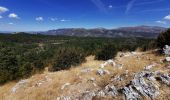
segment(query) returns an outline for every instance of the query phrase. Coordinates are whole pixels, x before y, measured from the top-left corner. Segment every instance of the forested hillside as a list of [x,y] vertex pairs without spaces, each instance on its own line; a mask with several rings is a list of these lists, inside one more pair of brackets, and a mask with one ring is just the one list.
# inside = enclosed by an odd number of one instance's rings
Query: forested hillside
[[107,53],[105,52],[109,52],[109,48],[108,51],[102,51],[101,53],[102,47],[103,49],[108,45],[114,45],[114,48],[112,50],[115,48],[115,52],[120,51],[132,51],[140,47],[140,48],[144,50],[149,49],[148,46],[153,39],[135,38],[105,38],[79,37],[57,36],[50,36],[37,34],[37,35],[30,34],[24,33],[20,33],[16,34],[0,34],[0,65],[1,69],[0,70],[0,82],[1,84],[11,80],[17,80],[21,78],[25,78],[28,77],[33,74],[37,73],[41,73],[44,69],[46,67],[50,65],[49,71],[57,71],[63,69],[67,69],[71,67],[71,65],[77,65],[83,62],[85,62],[85,57],[89,56],[90,55],[97,55],[102,57],[102,52]]

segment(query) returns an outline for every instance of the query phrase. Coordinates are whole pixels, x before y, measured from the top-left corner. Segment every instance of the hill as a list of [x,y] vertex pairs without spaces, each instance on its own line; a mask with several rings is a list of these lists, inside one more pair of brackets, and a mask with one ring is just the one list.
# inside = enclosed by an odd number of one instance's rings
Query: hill
[[134,27],[123,27],[116,29],[111,29],[97,28],[93,29],[77,28],[69,28],[53,30],[50,30],[46,32],[40,32],[40,34],[53,35],[60,35],[71,36],[88,37],[113,37],[111,38],[120,37],[128,38],[131,37],[135,37],[152,38],[156,38],[159,34],[161,32],[166,30],[166,28],[155,26],[138,26]]

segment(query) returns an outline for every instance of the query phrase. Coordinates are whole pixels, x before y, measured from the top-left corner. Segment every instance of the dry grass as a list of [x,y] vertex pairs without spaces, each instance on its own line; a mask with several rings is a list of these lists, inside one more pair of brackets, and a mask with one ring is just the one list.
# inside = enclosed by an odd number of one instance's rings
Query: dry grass
[[[8,83],[5,85],[0,87],[0,100],[55,100],[59,96],[67,96],[72,94],[79,95],[80,95],[81,92],[89,90],[94,90],[97,88],[102,88],[106,86],[110,81],[111,78],[120,75],[124,74],[127,70],[129,71],[129,75],[136,72],[143,70],[144,66],[146,66],[154,63],[158,63],[158,65],[152,70],[157,70],[161,68],[166,65],[160,63],[160,59],[164,59],[163,58],[162,56],[156,56],[150,52],[146,53],[143,53],[135,55],[131,55],[127,57],[117,57],[115,61],[120,64],[124,64],[123,69],[115,68],[108,66],[106,69],[110,71],[111,73],[110,75],[100,76],[96,75],[96,70],[99,69],[101,63],[104,63],[101,61],[96,61],[93,56],[87,57],[87,62],[82,64],[82,65],[75,67],[73,67],[69,70],[56,72],[54,73],[50,73],[46,71],[45,72],[44,74],[39,74],[32,76],[34,77],[29,78],[27,84],[23,87],[19,88],[16,93],[12,93],[11,91],[12,87],[14,87],[16,83],[14,82]],[[124,82],[118,83],[120,82],[115,83],[116,86],[120,86],[123,85],[128,82],[131,78],[132,77],[127,77]],[[80,70],[84,68],[90,68],[94,69],[93,71],[86,73],[82,73]],[[97,80],[95,82],[97,86],[88,81],[91,77],[93,77]],[[70,86],[66,86],[62,91],[61,87],[66,83],[70,83]],[[40,86],[37,86],[37,83],[41,82],[44,81]]]

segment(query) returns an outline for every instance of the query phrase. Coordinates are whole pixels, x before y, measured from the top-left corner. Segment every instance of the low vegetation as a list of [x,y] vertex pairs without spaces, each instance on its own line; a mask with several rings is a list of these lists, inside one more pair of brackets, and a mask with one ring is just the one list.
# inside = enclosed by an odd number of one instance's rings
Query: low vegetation
[[96,55],[96,59],[103,60],[111,59],[112,58],[116,55],[117,51],[132,51],[138,48],[138,47],[142,48],[144,47],[146,48],[142,50],[147,50],[148,48],[148,44],[155,39],[133,38],[103,38],[81,37],[76,37],[56,36],[52,36],[36,34],[36,35],[24,33],[20,33],[16,34],[0,34],[0,84],[6,83],[6,82],[14,80],[18,80],[22,78],[26,78],[36,73],[41,73],[48,65],[50,71],[57,71],[61,70],[68,69],[72,66],[74,66],[80,64],[85,61],[84,58],[90,55]]
[[83,51],[81,49],[77,48],[60,48],[56,55],[53,59],[53,63],[50,69],[50,71],[57,71],[61,70],[68,69],[72,66],[78,66],[76,65],[80,64],[85,61],[85,55]]

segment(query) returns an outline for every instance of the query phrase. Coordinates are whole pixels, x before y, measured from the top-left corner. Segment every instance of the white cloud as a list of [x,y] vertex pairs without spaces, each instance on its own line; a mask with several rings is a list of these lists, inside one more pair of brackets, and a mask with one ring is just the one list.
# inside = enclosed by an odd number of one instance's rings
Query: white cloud
[[59,19],[55,18],[50,18],[51,21],[57,21]]
[[38,17],[34,20],[39,21],[43,21],[44,20],[43,17]]
[[0,13],[3,13],[9,11],[8,8],[0,6]]
[[15,24],[11,22],[7,24],[12,25]]
[[66,22],[71,20],[69,20],[61,19],[60,21],[62,22]]
[[11,15],[10,13],[8,17],[10,18],[19,19],[18,15],[14,13],[11,13]]
[[0,19],[2,19],[3,18],[0,14]]
[[111,5],[109,5],[108,8],[110,8],[110,9],[114,7]]
[[162,21],[158,20],[160,21],[156,21],[156,23],[162,24],[166,24],[166,21]]
[[170,15],[168,15],[163,18],[166,20],[170,20]]

